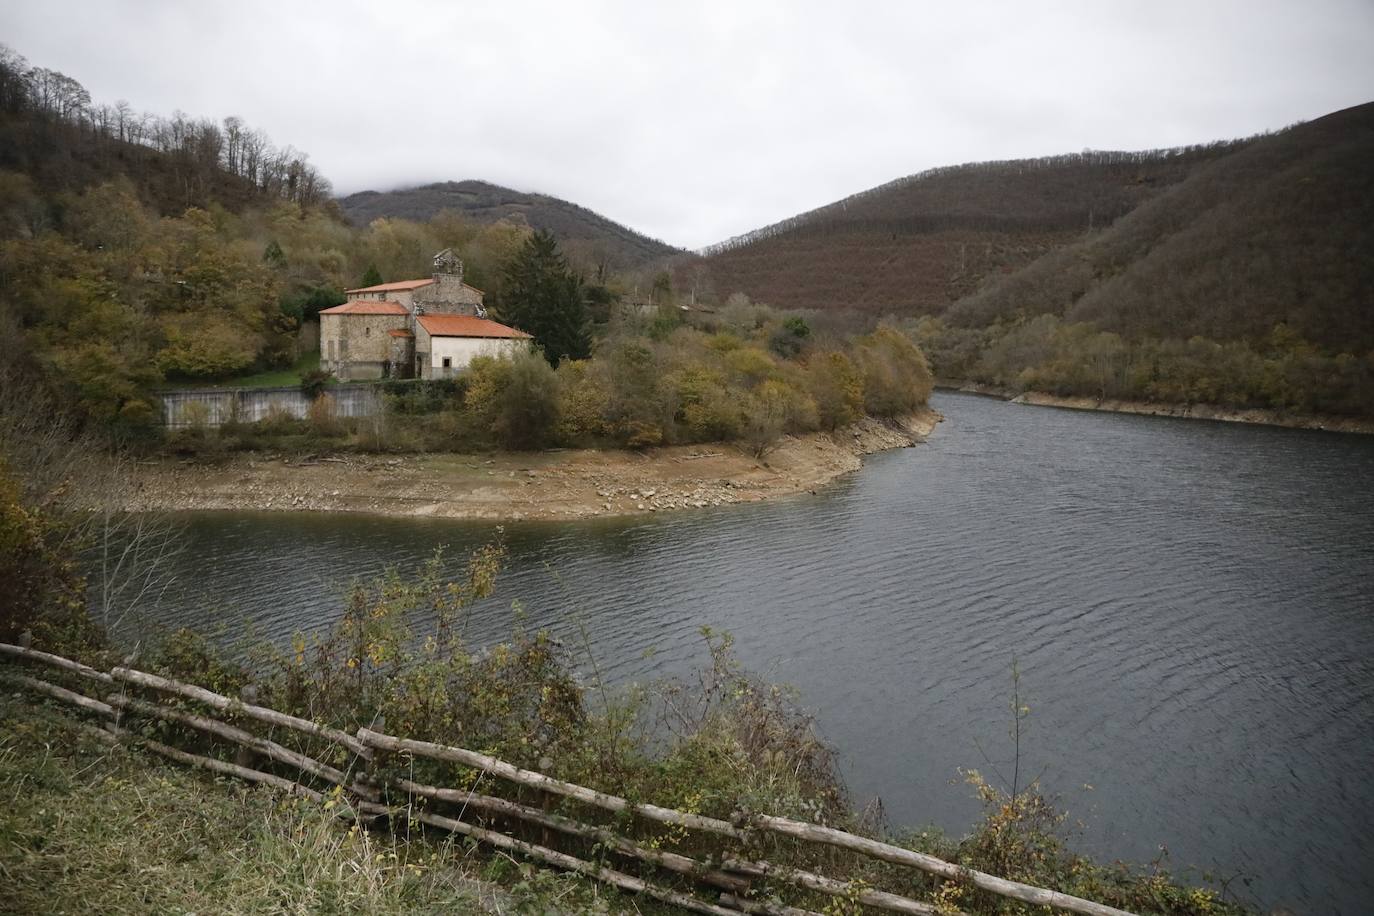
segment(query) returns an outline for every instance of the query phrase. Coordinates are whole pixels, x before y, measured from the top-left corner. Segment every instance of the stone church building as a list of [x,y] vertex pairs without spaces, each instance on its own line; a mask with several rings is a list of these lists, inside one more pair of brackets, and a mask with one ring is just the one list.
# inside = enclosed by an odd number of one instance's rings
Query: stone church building
[[510,355],[530,346],[531,335],[487,319],[481,291],[463,282],[463,264],[449,248],[435,255],[432,278],[388,283],[345,291],[346,303],[320,311],[321,368],[344,380],[391,378],[446,378],[468,365],[478,355]]

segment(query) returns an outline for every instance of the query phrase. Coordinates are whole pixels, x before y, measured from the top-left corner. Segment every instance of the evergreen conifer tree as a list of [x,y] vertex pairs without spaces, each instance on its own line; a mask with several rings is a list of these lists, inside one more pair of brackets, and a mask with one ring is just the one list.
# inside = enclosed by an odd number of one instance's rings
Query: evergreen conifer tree
[[275,268],[283,268],[287,266],[287,260],[283,250],[277,241],[274,239],[269,241],[264,251],[263,260],[269,266]]
[[497,310],[502,320],[532,335],[551,365],[557,366],[563,358],[580,359],[590,356],[590,340],[587,324],[586,296],[582,278],[570,269],[551,233],[539,231],[530,236],[506,268]]

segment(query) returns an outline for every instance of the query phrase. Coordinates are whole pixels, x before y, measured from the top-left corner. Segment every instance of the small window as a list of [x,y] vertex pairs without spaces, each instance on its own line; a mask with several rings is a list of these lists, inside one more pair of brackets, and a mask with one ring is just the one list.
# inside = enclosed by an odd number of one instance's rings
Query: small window
[[442,357],[442,367],[446,369],[452,368],[452,357]]
[[346,360],[348,355],[348,341],[346,337],[339,340],[339,358]]
[[370,336],[370,326],[365,326],[364,329],[364,336],[366,337]]

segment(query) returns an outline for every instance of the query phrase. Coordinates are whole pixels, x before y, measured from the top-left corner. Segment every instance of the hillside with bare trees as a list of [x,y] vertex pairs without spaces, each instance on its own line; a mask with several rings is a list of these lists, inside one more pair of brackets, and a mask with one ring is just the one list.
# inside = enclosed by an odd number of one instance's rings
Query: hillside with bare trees
[[1088,152],[1039,159],[977,163],[928,170],[886,184],[710,247],[692,269],[705,272],[712,287],[722,295],[737,291],[776,306],[801,309],[853,308],[880,314],[941,314],[951,303],[977,290],[985,279],[1018,269],[1088,232],[1100,229],[1183,180],[1198,166],[1226,155],[1251,141],[1232,141],[1183,148],[1134,152]]
[[1290,333],[1324,348],[1362,353],[1374,349],[1374,103],[1335,113],[1273,135],[1199,168],[1102,231],[1084,236],[1016,273],[998,278],[956,304],[946,316],[951,323],[971,328],[1050,313],[1132,338],[1201,336],[1217,340],[1262,340],[1281,324]]
[[[145,202],[164,215],[178,215],[190,207],[208,207],[213,203],[236,212],[246,207],[284,199],[308,207],[326,204],[331,198],[329,182],[312,167],[307,155],[291,147],[276,147],[265,133],[232,116],[219,121],[175,112],[169,117],[138,111],[127,102],[96,103],[82,83],[56,70],[30,64],[22,56],[0,44],[0,170],[24,175],[38,194],[78,192],[121,176],[128,178]],[[14,203],[10,192],[0,197],[0,206]]]

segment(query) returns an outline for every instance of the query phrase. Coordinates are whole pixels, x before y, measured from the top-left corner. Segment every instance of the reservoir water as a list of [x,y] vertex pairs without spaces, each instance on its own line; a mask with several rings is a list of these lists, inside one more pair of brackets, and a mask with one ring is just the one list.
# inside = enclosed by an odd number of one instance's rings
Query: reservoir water
[[[505,526],[511,556],[497,596],[475,609],[469,637],[492,642],[509,632],[517,599],[531,624],[547,626],[580,647],[576,617],[584,620],[602,676],[619,683],[687,671],[703,661],[700,626],[733,632],[739,655],[752,669],[793,686],[841,757],[857,805],[879,794],[892,823],[966,831],[979,811],[959,767],[1009,774],[1011,670],[1015,658],[1028,706],[1020,764],[1082,824],[1076,846],[1101,857],[1144,862],[1166,855],[1169,868],[1214,871],[1252,902],[1312,913],[1368,913],[1374,890],[1374,438],[1029,407],[945,393],[934,402],[948,417],[925,446],[873,456],[861,471],[811,495],[764,504],[610,521]],[[234,630],[249,616],[273,639],[324,625],[337,615],[339,587],[351,577],[417,564],[442,544],[455,556],[490,537],[491,525],[342,515],[218,514],[192,516],[176,592],[157,612],[158,623]]]

